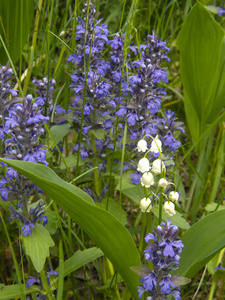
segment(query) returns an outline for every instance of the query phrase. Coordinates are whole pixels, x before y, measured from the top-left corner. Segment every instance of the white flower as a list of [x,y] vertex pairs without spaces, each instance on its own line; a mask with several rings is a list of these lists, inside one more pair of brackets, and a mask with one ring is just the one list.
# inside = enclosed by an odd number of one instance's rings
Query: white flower
[[140,202],[140,208],[143,213],[146,212],[150,212],[151,208],[152,208],[151,201],[149,198],[143,198]]
[[146,152],[148,150],[147,145],[147,144],[146,140],[143,140],[143,139],[139,141],[137,145],[138,152]]
[[151,172],[146,172],[142,175],[141,182],[142,186],[145,186],[147,188],[154,184],[154,178]]
[[140,159],[138,163],[138,167],[137,170],[143,173],[146,172],[148,172],[150,170],[150,166],[149,161],[148,159],[144,157],[145,158]]
[[59,36],[61,37],[61,36],[65,35],[65,31],[61,31]]
[[178,202],[179,198],[179,193],[174,191],[171,191],[169,194],[169,199],[173,201]]
[[176,214],[175,207],[174,203],[170,201],[166,201],[164,204],[164,209],[166,213],[168,213],[170,216],[174,216],[172,215]]
[[161,168],[163,172],[165,169],[165,164],[160,160],[162,159],[157,159],[153,161],[152,170],[152,172],[160,174],[161,172]]
[[161,187],[166,188],[168,184],[168,182],[165,178],[161,178],[158,183],[158,186]]
[[160,139],[158,138],[158,134],[155,138],[155,140],[153,140],[151,144],[150,151],[156,153],[162,152],[162,143]]

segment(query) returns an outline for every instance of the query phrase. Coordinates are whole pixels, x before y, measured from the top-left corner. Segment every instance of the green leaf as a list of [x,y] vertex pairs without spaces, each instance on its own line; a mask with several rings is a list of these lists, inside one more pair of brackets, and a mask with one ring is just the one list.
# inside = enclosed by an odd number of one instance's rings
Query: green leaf
[[109,212],[97,207],[87,194],[78,188],[65,182],[61,179],[49,168],[44,165],[21,161],[17,161],[9,159],[0,159],[17,170],[37,185],[76,221],[81,227],[100,248],[113,264],[115,268],[121,275],[129,287],[136,299],[138,299],[137,291],[137,287],[139,283],[139,277],[130,270],[130,266],[140,266],[141,264],[138,251],[132,237],[126,228]]
[[48,221],[46,225],[45,224],[45,228],[47,228],[50,234],[55,234],[56,231],[58,227],[58,220],[55,212],[48,208],[45,212],[44,215],[48,217]]
[[225,209],[225,205],[220,205],[219,208],[218,205],[218,203],[209,203],[211,204],[207,204],[205,208],[206,211],[209,212],[214,212],[217,208],[218,207],[218,211],[219,210],[223,210]]
[[[16,299],[16,298],[20,299],[21,295],[21,288],[19,284],[13,284],[15,285],[10,285],[1,287],[0,290],[0,300],[9,300]],[[33,285],[32,287],[26,288],[25,289],[25,285],[23,286],[22,287],[23,295],[31,294],[32,293],[36,293],[40,292],[40,288],[37,286]]]
[[184,245],[184,249],[181,254],[180,266],[177,272],[181,275],[186,277],[191,278],[203,267],[210,261],[215,254],[225,247],[225,233],[224,226],[225,214],[225,210],[221,210],[213,213],[205,217],[198,222],[193,225],[190,229],[185,232],[182,238]]
[[[108,211],[113,215],[125,226],[127,223],[127,214],[124,210],[115,200],[110,198],[108,204]],[[105,199],[100,203],[96,203],[97,206],[106,209],[106,204],[107,200]]]
[[206,124],[207,118],[211,115],[214,110],[215,100],[215,94],[218,87],[218,79],[220,75],[221,43],[224,37],[224,31],[220,25],[215,21],[205,7],[198,2],[193,7],[186,19],[178,36],[177,43],[180,51],[181,63],[181,79],[184,87],[185,95],[185,105],[186,115],[193,139],[196,141],[206,128]]
[[102,140],[104,139],[107,132],[106,130],[102,129],[91,129],[90,131],[98,140]]
[[[57,145],[66,135],[67,135],[70,129],[70,124],[66,123],[67,124],[56,125],[52,126],[50,130],[54,139]],[[50,138],[50,144],[49,148],[51,149],[55,147],[55,143],[54,142],[51,138],[51,135]]]
[[207,119],[208,124],[209,123],[213,122],[220,112],[223,107],[224,107],[225,101],[224,102],[225,96],[225,38],[224,36],[220,49],[220,61],[216,79],[215,82],[216,84],[214,88],[214,91],[211,97],[210,102],[210,113]]
[[35,224],[35,228],[33,229],[32,230],[32,234],[29,236],[25,236],[21,235],[21,237],[23,241],[26,254],[29,255],[35,268],[37,272],[41,272],[43,269],[45,262],[47,256],[48,258],[49,254],[49,247],[53,247],[54,243],[47,229],[41,224]]
[[[10,55],[14,64],[19,59],[22,54],[22,51],[28,39],[28,35],[30,32],[31,27],[34,15],[34,6],[35,2],[28,0],[18,0],[14,1],[2,0],[0,2],[0,33],[8,49]],[[8,58],[3,47],[0,42],[0,64],[4,65],[8,62]]]
[[[64,272],[63,276],[65,277],[69,275],[71,273],[78,269],[84,265],[89,263],[104,255],[104,253],[99,249],[95,247],[92,247],[92,248],[81,251],[79,250],[75,252],[73,256],[68,259],[64,262]],[[57,268],[56,272],[58,270]]]

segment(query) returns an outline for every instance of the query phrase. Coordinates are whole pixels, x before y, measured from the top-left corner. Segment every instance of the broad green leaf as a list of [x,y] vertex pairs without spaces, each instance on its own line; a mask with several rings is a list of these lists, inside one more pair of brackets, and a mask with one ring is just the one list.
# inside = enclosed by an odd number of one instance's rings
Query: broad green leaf
[[[95,247],[81,251],[79,250],[75,252],[73,256],[72,256],[64,262],[64,272],[63,276],[65,277],[67,276],[84,265],[89,263],[104,255],[104,253],[99,249]],[[57,268],[56,271],[58,270]]]
[[[123,208],[113,199],[109,199],[108,206],[108,211],[113,215],[125,226],[127,223],[127,214]],[[106,209],[106,204],[107,200],[105,199],[100,203],[96,203],[97,206],[102,208]]]
[[225,229],[224,231],[225,210],[221,210],[213,213],[205,217],[198,222],[193,225],[190,229],[186,231],[182,237],[183,242],[185,247],[181,254],[180,265],[179,269],[176,271],[180,275],[191,278],[203,267],[210,261],[215,254],[225,247]]
[[220,50],[220,58],[219,69],[217,73],[216,82],[214,89],[214,92],[211,97],[210,101],[210,105],[209,110],[210,108],[210,113],[207,119],[208,124],[209,123],[213,122],[218,115],[225,104],[225,36],[222,41],[221,47]]
[[[67,124],[56,125],[52,126],[50,130],[56,143],[58,144],[68,133],[70,129],[70,124],[66,123]],[[51,149],[55,147],[55,145],[54,140],[53,142],[50,136],[50,144],[49,148]]]
[[49,255],[49,247],[53,247],[54,243],[47,229],[41,224],[35,224],[35,228],[33,229],[32,230],[32,234],[29,236],[25,236],[21,235],[23,242],[26,254],[29,255],[35,268],[37,272],[41,272],[43,269],[45,262],[46,259]]
[[[13,62],[15,63],[19,58],[22,54],[22,51],[28,39],[28,35],[30,32],[32,23],[34,16],[34,6],[35,2],[30,0],[18,0],[14,1],[4,0],[0,0],[0,33],[7,47]],[[3,47],[0,42],[0,64],[4,65],[8,62],[8,58]]]
[[209,203],[211,204],[207,204],[205,208],[206,211],[209,212],[214,212],[217,208],[218,207],[218,211],[219,210],[223,210],[225,209],[225,205],[220,205],[219,208],[218,205],[218,203]]
[[[177,43],[180,51],[181,63],[181,78],[185,92],[185,106],[187,118],[191,131],[193,139],[196,141],[197,139],[205,129],[207,118],[211,115],[215,102],[215,93],[218,86],[218,80],[220,64],[221,48],[222,41],[224,37],[224,31],[220,25],[215,21],[205,7],[198,2],[197,2],[192,9],[186,19],[178,36]],[[194,131],[196,126],[196,132]]]
[[74,186],[65,182],[61,179],[49,168],[44,165],[8,159],[1,159],[6,163],[16,169],[25,176],[37,185],[63,209],[73,218],[98,246],[110,260],[113,264],[115,268],[121,275],[129,287],[136,299],[138,299],[137,291],[137,287],[139,283],[139,277],[130,270],[130,266],[140,266],[141,264],[137,248],[128,230],[109,212],[95,206],[95,204],[87,199],[91,199],[85,192]]
[[20,299],[21,295],[21,289],[22,287],[23,295],[25,295],[37,292],[38,293],[40,292],[40,288],[38,286],[34,285],[32,287],[26,288],[24,284],[21,288],[19,284],[15,284],[13,285],[9,285],[7,286],[5,285],[0,288],[0,300],[5,300]]

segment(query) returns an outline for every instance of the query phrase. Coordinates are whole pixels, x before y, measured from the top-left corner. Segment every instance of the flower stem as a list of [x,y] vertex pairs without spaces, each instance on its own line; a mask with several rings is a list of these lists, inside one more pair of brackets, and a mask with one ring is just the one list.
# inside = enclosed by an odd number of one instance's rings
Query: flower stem
[[28,209],[27,204],[27,195],[24,195],[22,200],[23,204],[23,207],[25,219],[27,219],[28,221],[29,217]]
[[51,300],[56,298],[53,296],[55,295],[53,295],[48,283],[44,272],[44,268],[40,273],[42,284],[46,293],[47,299]]
[[[216,286],[218,282],[219,281],[214,279],[212,283],[209,296],[208,300],[213,300],[213,298]],[[223,257],[224,251],[225,253],[225,248],[221,250],[218,257],[217,262],[217,267],[221,262]]]
[[98,197],[100,193],[100,186],[98,170],[98,163],[96,157],[96,152],[95,141],[95,137],[92,133],[91,136],[91,142],[93,154],[93,167],[94,179],[94,183],[95,191],[97,195]]
[[163,193],[163,188],[161,188],[160,191],[160,195],[159,200],[160,198],[159,207],[159,226],[161,224],[162,220],[162,214],[163,200],[163,196],[162,191]]

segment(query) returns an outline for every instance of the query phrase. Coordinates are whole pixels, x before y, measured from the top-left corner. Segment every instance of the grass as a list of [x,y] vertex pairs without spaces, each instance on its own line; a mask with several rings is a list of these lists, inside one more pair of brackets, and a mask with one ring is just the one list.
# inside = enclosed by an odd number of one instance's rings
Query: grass
[[[150,214],[142,214],[139,208],[140,195],[149,196],[149,190],[130,184],[130,173],[123,173],[124,163],[134,161],[136,153],[129,146],[129,124],[125,121],[122,137],[117,129],[121,119],[117,117],[111,137],[113,141],[112,147],[104,152],[107,161],[105,170],[99,170],[104,158],[99,159],[99,150],[95,143],[96,138],[101,141],[106,134],[94,127],[91,134],[92,152],[88,151],[88,157],[83,160],[81,156],[84,135],[71,117],[70,114],[56,117],[52,114],[50,123],[46,126],[42,141],[50,150],[47,156],[49,166],[64,182],[71,183],[69,187],[49,173],[52,181],[47,183],[46,174],[39,176],[36,167],[17,166],[24,175],[39,183],[45,193],[32,195],[29,200],[31,204],[41,199],[45,200],[50,223],[46,226],[55,244],[47,255],[44,270],[36,273],[32,259],[26,253],[21,237],[19,221],[8,222],[10,201],[1,201],[1,221],[3,225],[0,229],[1,234],[0,249],[0,288],[3,292],[0,299],[36,299],[36,293],[41,292],[48,299],[137,299],[137,293],[138,277],[129,270],[122,270],[123,263],[128,266],[132,257],[137,264],[145,264],[143,252],[146,248],[144,237],[159,221],[161,208],[154,208]],[[185,104],[187,100],[183,87],[180,55],[177,44],[177,37],[195,1],[178,1],[98,0],[95,6],[100,16],[95,15],[95,19],[102,19],[108,26],[110,39],[118,32],[122,34],[127,33],[124,45],[123,58],[127,56],[130,43],[140,46],[145,42],[146,36],[154,32],[168,43],[170,62],[164,62],[163,67],[167,68],[169,82],[161,84],[167,89],[167,95],[162,104],[162,114],[168,109],[175,111],[178,120],[184,122],[185,133],[180,137],[182,145],[176,154],[174,167],[169,171],[169,180],[175,183],[180,195],[180,203],[176,204],[177,215],[171,219],[180,227],[179,235],[184,238],[187,231],[203,228],[205,218],[223,210],[224,188],[224,114],[223,110],[202,130],[197,139],[194,138]],[[31,79],[47,76],[56,80],[56,89],[53,94],[54,110],[59,103],[67,111],[74,99],[74,92],[69,88],[74,67],[67,59],[79,43],[75,36],[78,16],[82,16],[83,2],[76,0],[29,1],[19,0],[20,16],[13,8],[13,3],[3,0],[0,6],[0,64],[5,66],[8,60],[15,76],[14,82],[21,98],[30,93],[37,97]],[[199,254],[199,261],[192,266],[195,271],[191,279],[191,283],[181,289],[182,299],[224,299],[224,269],[216,271],[218,264],[223,265],[224,244],[218,242],[213,249],[205,247],[206,255],[203,259]],[[88,75],[87,70],[92,58],[90,54],[85,63],[85,86],[82,100],[84,104],[87,97]],[[35,275],[42,281],[43,289],[37,285],[27,289],[25,285],[29,277]],[[127,244],[116,243],[115,238],[117,234],[113,227],[111,236],[107,223],[118,228],[118,240],[125,240],[131,247],[126,250]],[[87,191],[90,187],[95,201],[94,206],[89,197],[79,194],[75,187]],[[51,269],[58,270],[60,276],[48,278],[47,273]],[[85,127],[84,106],[81,115],[80,128]],[[79,210],[79,200],[81,207],[85,208],[83,218],[75,212]],[[127,74],[131,71],[123,60],[123,75]],[[68,127],[56,125],[59,119],[67,122]],[[224,25],[224,19],[213,15],[219,24]],[[71,152],[76,143],[78,147],[78,154]],[[117,251],[121,254],[123,260],[120,267]],[[100,249],[96,250],[96,245],[106,251],[107,256],[103,255]],[[104,57],[110,57],[109,48],[104,51]],[[24,13],[29,12],[29,18],[25,22]],[[216,224],[211,224],[215,230],[215,240],[217,235]],[[122,84],[118,95],[122,99]],[[102,193],[107,185],[110,192]],[[12,29],[17,26],[17,37]],[[5,168],[1,168],[1,174],[5,175]],[[89,215],[89,209],[97,215]],[[136,60],[140,59],[140,53],[137,53]],[[90,116],[95,121],[95,112]],[[48,112],[47,103],[43,111]],[[120,136],[121,147],[117,147]],[[15,22],[8,25],[15,16]],[[109,241],[115,241],[115,244],[109,245]],[[204,5],[213,5],[209,1]],[[9,5],[6,14],[4,8]],[[185,276],[189,271],[180,274]],[[102,221],[102,227],[97,223]],[[224,227],[221,222],[218,227]],[[89,2],[87,9],[91,9]],[[156,192],[154,199],[158,197]],[[89,222],[93,219],[93,225]]]

